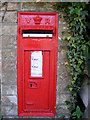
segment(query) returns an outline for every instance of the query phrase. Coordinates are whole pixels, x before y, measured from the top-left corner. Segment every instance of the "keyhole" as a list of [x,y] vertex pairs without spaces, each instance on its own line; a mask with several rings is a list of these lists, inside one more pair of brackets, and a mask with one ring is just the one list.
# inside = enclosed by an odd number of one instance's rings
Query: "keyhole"
[[30,87],[32,87],[32,84],[30,84]]

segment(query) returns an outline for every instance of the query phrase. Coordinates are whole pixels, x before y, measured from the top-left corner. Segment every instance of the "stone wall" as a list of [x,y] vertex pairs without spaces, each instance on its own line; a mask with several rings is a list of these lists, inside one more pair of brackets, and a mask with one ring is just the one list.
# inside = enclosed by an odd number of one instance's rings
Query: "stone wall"
[[[58,12],[62,17],[60,18],[59,19],[58,40],[58,49],[57,74],[57,86],[56,95],[57,93],[56,100],[56,117],[59,117],[64,114],[68,117],[69,113],[69,112],[66,108],[65,102],[64,101],[68,99],[70,95],[68,91],[65,91],[65,86],[69,83],[69,79],[68,70],[65,65],[67,62],[67,46],[66,48],[67,42],[63,41],[62,40],[62,31],[66,30],[67,31],[66,23],[63,17],[65,15],[62,11],[57,11],[55,8],[55,3],[47,3],[41,2],[43,3],[38,3],[32,2],[34,3],[28,2],[2,2],[0,6],[1,7],[0,16],[0,54],[1,52],[1,46],[2,48],[2,71],[1,90],[1,112],[3,117],[17,117],[18,115],[17,93],[17,12],[20,11],[36,11],[40,12],[44,11],[49,12]],[[1,55],[0,57],[0,64],[1,62]],[[67,33],[66,34],[67,36]]]

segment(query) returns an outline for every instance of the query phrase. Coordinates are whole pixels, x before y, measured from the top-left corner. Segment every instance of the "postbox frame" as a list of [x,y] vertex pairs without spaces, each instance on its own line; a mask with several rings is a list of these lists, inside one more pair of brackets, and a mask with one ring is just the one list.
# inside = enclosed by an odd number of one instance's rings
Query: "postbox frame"
[[[23,92],[24,88],[24,59],[23,61],[24,55],[24,51],[28,50],[32,51],[34,50],[35,52],[35,48],[31,48],[27,47],[21,50],[23,51],[21,54],[20,46],[21,44],[20,35],[22,32],[23,28],[27,30],[28,29],[38,29],[40,26],[40,25],[35,26],[31,25],[33,26],[25,25],[27,26],[21,25],[20,24],[20,15],[31,15],[29,14],[38,15],[55,15],[56,25],[55,23],[55,28],[52,28],[54,27],[49,25],[43,26],[41,26],[41,28],[43,30],[53,30],[55,35],[53,39],[52,38],[52,42],[55,38],[56,45],[58,45],[57,44],[58,42],[58,13],[54,12],[18,12],[18,18],[17,33],[18,33],[17,36],[17,86],[18,102],[18,115],[21,116],[55,116],[55,112],[56,100],[56,85],[57,69],[57,46],[56,47],[55,49],[55,53],[54,53],[56,57],[55,60],[53,57],[54,61],[54,81],[51,81],[51,78],[50,81],[51,85],[50,89],[53,86],[53,87],[54,88],[49,90],[49,97],[50,95],[49,102],[49,109],[47,110],[39,110],[35,112],[30,113],[28,110],[24,111],[23,112],[24,106],[23,102],[24,100],[24,95],[23,97],[24,91]],[[52,57],[52,53],[53,55],[52,49],[36,49],[36,51],[49,51],[50,53],[50,60]],[[33,79],[38,77],[31,77]],[[51,68],[53,67],[51,66],[50,66]],[[44,77],[43,75],[42,78]],[[53,103],[52,101],[53,98]],[[53,64],[52,62],[51,64]],[[21,69],[22,67],[22,71]]]

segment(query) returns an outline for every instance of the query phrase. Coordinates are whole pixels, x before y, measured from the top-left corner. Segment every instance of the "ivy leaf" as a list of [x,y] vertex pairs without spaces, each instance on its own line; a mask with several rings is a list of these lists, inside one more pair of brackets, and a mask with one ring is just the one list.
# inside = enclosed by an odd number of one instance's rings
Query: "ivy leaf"
[[76,81],[71,81],[72,84],[76,83],[74,82]]
[[64,36],[62,40],[65,41],[66,40],[66,36]]
[[62,35],[64,35],[65,31],[62,31]]
[[83,114],[81,111],[79,106],[78,105],[75,112],[73,112],[72,116],[77,116],[77,118],[80,118]]
[[78,64],[82,64],[83,62],[83,60],[79,59]]
[[62,15],[60,13],[58,17],[61,18],[62,18]]
[[70,36],[66,38],[68,39],[66,40],[70,40],[71,36]]
[[72,111],[73,110],[75,109],[75,105],[74,103],[71,107]]
[[66,101],[64,102],[68,105],[71,104],[70,101]]
[[72,45],[75,49],[76,47],[74,43],[73,42]]
[[79,25],[77,23],[76,25],[76,30],[78,30],[79,29]]
[[74,88],[69,88],[70,91],[74,90],[72,89]]
[[76,114],[78,118],[81,118],[79,117],[83,115],[83,113],[81,111],[79,106],[77,106],[76,110]]

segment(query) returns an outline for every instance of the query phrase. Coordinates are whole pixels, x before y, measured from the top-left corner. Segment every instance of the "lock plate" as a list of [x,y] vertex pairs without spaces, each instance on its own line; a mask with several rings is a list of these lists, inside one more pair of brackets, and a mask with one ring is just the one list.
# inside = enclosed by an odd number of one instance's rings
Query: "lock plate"
[[39,88],[40,86],[40,81],[31,80],[33,81],[30,80],[28,84],[28,88],[35,89]]

